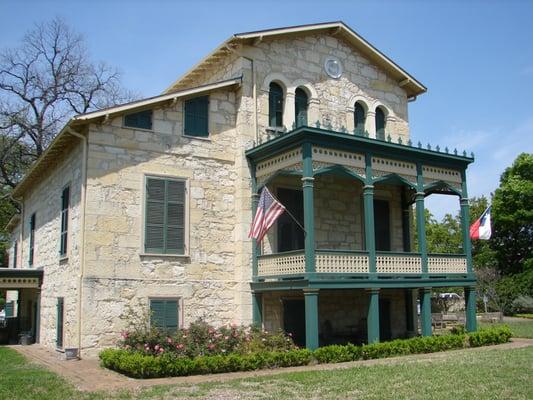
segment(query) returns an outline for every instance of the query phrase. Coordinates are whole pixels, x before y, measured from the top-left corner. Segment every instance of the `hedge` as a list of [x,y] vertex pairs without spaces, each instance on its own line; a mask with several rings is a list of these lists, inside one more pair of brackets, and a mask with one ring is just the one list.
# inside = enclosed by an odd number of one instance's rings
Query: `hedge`
[[334,363],[352,361],[364,359],[373,359],[412,354],[429,353],[448,350],[505,343],[509,341],[512,331],[506,326],[499,326],[472,333],[402,339],[360,346],[350,345],[334,345],[322,347],[314,351],[303,349],[292,350],[281,352],[260,352],[243,355],[237,354],[202,356],[192,358],[180,357],[170,354],[163,354],[159,356],[147,355],[140,352],[117,349],[106,349],[100,353],[101,365],[134,378],[150,378],[206,374],[264,369],[306,365],[313,363]]

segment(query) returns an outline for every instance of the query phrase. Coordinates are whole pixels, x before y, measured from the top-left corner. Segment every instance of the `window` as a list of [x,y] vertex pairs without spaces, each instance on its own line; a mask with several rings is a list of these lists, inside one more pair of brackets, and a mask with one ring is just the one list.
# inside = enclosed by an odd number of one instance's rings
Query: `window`
[[30,222],[29,253],[29,265],[32,266],[34,261],[34,251],[35,237],[36,219],[36,215],[37,214],[33,213],[30,218]]
[[164,332],[169,334],[177,332],[179,319],[179,314],[178,299],[150,299],[150,326]]
[[365,123],[366,119],[365,110],[363,106],[359,103],[355,103],[354,112],[354,127],[357,134],[362,134],[365,130]]
[[380,108],[377,108],[376,111],[375,119],[376,131],[376,138],[381,140],[385,140],[385,115],[384,111]]
[[186,190],[185,181],[152,177],[147,177],[146,182],[145,253],[172,254],[181,255],[185,254],[185,194]]
[[17,264],[18,246],[18,241],[14,241],[13,246],[13,257],[12,266],[13,268],[17,268]]
[[274,127],[283,127],[283,106],[284,102],[283,97],[283,89],[277,83],[271,82],[269,88],[269,126]]
[[124,127],[137,128],[151,130],[152,128],[152,110],[147,110],[129,114],[124,116]]
[[57,348],[62,348],[63,346],[64,319],[64,298],[58,296],[56,306],[56,344]]
[[297,88],[295,92],[295,117],[296,127],[307,126],[308,118],[307,119],[308,103],[308,97],[305,91],[301,88]]
[[184,134],[189,136],[202,137],[208,137],[208,110],[209,100],[208,96],[201,96],[203,97],[198,97],[185,101],[184,108]]
[[60,255],[63,256],[67,254],[68,229],[68,225],[70,196],[70,187],[68,186],[63,189],[61,200],[61,221],[60,244]]

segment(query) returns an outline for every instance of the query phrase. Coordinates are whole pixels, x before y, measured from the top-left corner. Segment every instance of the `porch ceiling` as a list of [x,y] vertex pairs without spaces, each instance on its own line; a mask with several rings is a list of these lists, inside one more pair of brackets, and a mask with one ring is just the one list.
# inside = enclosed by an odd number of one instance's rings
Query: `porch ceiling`
[[321,146],[346,151],[371,154],[372,156],[391,157],[398,160],[412,162],[418,162],[430,165],[453,168],[463,170],[474,161],[474,157],[452,153],[426,149],[407,144],[397,143],[341,132],[325,129],[310,127],[301,127],[277,137],[246,151],[246,156],[255,164],[261,161],[298,147],[307,142],[317,146]]
[[29,269],[0,268],[0,289],[15,290],[19,289],[32,288],[38,289],[41,285],[43,277],[43,270]]

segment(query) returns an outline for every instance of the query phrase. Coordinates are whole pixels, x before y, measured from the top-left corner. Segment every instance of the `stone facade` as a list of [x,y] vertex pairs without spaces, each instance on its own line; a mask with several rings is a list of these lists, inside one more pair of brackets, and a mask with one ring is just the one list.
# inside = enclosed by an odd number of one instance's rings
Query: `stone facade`
[[[246,45],[232,51],[212,69],[187,84],[191,87],[242,75],[242,83],[237,90],[220,89],[209,93],[209,138],[190,138],[183,134],[183,100],[153,110],[153,130],[124,128],[122,116],[91,123],[84,131],[88,141],[86,195],[85,205],[80,205],[82,182],[82,142],[69,149],[48,176],[23,196],[24,210],[19,248],[20,265],[27,268],[28,218],[36,211],[37,222],[34,266],[44,268],[45,276],[41,294],[41,342],[50,348],[55,346],[57,296],[65,299],[65,347],[78,347],[81,338],[81,355],[92,356],[100,349],[114,344],[132,314],[146,314],[150,297],[179,298],[181,326],[202,317],[213,324],[251,323],[251,241],[246,237],[252,217],[250,171],[243,151],[268,138],[268,86],[273,81],[283,86],[285,93],[284,125],[290,128],[294,120],[294,90],[301,86],[309,95],[309,123],[331,124],[333,129],[353,129],[353,108],[356,101],[363,102],[368,112],[366,129],[374,136],[373,112],[381,106],[387,114],[386,132],[394,137],[408,138],[407,95],[399,84],[340,39],[325,35],[305,35],[295,38],[260,41],[256,46]],[[184,179],[187,187],[186,254],[182,256],[143,254],[145,183],[146,176],[160,176]],[[316,179],[315,206],[317,248],[363,249],[362,184],[347,179],[321,177]],[[328,293],[321,297],[321,307],[328,312],[321,316],[321,325],[331,313],[335,324],[358,324],[366,308],[364,293]],[[391,206],[392,250],[402,250],[401,215],[398,186],[376,186],[376,197],[389,199]],[[68,257],[59,257],[60,201],[61,191],[68,183],[71,188]],[[279,328],[279,293],[265,296],[266,328]],[[324,59],[331,55],[341,59],[345,72],[340,79],[329,78],[323,71]],[[405,305],[399,294],[391,294],[392,314],[403,318]],[[301,187],[300,179],[278,179],[271,184]],[[394,323],[394,336],[401,336],[406,327],[399,321]],[[81,231],[80,206],[85,206],[85,231]],[[265,253],[275,242],[274,233],[269,233]],[[80,259],[80,247],[84,248],[84,263]]]

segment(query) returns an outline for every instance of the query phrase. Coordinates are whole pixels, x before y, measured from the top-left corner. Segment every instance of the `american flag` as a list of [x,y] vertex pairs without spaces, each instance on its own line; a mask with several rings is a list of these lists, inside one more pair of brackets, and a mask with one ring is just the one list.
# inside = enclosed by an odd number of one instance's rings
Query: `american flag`
[[259,201],[257,210],[253,221],[250,230],[248,237],[255,238],[259,243],[261,241],[268,230],[274,223],[279,216],[285,211],[285,207],[280,202],[275,199],[265,186],[262,190]]

